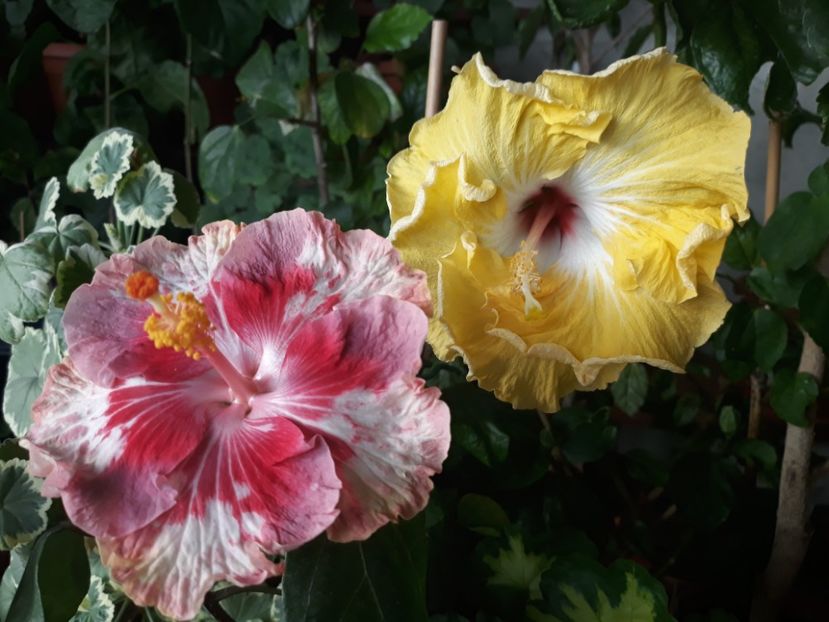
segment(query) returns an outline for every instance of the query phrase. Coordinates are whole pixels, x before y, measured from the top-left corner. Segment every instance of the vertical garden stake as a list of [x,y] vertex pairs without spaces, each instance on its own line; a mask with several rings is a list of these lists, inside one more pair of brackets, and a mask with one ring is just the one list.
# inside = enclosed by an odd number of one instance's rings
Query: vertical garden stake
[[426,95],[425,116],[430,117],[437,113],[440,107],[443,65],[448,26],[447,20],[434,20],[432,24]]
[[317,171],[317,177],[320,209],[329,203],[329,193],[327,175],[327,169],[321,131],[321,116],[318,99],[317,46],[317,37],[316,24],[310,13],[306,21],[309,59],[308,63],[309,71],[309,91],[311,111],[313,123],[311,127],[312,138]]

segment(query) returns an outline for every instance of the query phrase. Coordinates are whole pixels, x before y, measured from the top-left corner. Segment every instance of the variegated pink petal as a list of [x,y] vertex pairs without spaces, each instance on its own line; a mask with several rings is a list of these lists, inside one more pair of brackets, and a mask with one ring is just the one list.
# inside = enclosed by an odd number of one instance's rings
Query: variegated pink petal
[[309,314],[315,303],[330,300],[332,296],[343,302],[366,299],[375,296],[389,296],[414,303],[428,313],[432,310],[424,273],[409,268],[401,262],[398,253],[387,240],[369,231],[356,231],[342,232],[336,223],[326,219],[318,212],[308,212],[298,209],[279,213],[247,227],[239,234],[237,241],[222,261],[222,268],[245,279],[255,281],[287,278],[299,270],[308,270],[314,277],[314,295],[307,298],[303,311]]
[[189,619],[197,614],[205,594],[216,581],[228,580],[240,585],[256,585],[278,570],[266,556],[294,547],[311,539],[328,527],[337,515],[336,505],[340,486],[328,448],[318,436],[309,442],[293,423],[255,411],[245,418],[230,411],[215,420],[201,447],[169,477],[180,486],[177,504],[150,525],[122,538],[99,538],[102,559],[129,597],[139,605],[153,605],[165,614],[178,619]]
[[[358,303],[337,305],[330,313],[306,323],[292,335],[282,357],[274,361],[277,371],[268,392],[254,398],[254,403],[265,402],[309,432],[322,435],[332,450],[343,487],[339,507],[341,514],[329,531],[329,536],[340,541],[363,539],[391,520],[411,517],[425,506],[432,486],[430,476],[439,471],[449,447],[448,410],[436,389],[425,389],[415,374],[420,365],[420,352],[427,327],[427,318],[413,304],[381,296]],[[232,298],[226,289],[224,300]]]

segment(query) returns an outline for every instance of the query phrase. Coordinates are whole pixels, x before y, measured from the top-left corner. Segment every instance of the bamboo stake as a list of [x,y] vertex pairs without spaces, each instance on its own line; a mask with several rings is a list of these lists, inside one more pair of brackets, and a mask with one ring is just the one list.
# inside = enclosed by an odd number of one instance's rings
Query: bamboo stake
[[444,54],[448,28],[447,20],[434,20],[432,25],[426,96],[425,117],[431,117],[439,111],[440,105]]
[[[814,410],[810,413],[808,426],[802,427],[787,424],[783,454],[774,540],[769,562],[753,600],[751,615],[752,622],[772,622],[776,619],[796,578],[806,554],[811,536],[808,524],[811,512],[809,506],[811,456],[814,439]],[[825,354],[808,334],[804,334],[804,343],[797,372],[810,374],[821,384],[825,369]],[[817,266],[819,273],[829,279],[829,246],[822,253]]]

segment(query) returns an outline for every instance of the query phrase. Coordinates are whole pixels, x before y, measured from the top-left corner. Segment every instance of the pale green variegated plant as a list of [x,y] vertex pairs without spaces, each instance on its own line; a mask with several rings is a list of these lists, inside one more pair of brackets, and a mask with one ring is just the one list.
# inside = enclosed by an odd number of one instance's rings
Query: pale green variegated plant
[[[175,209],[175,225],[190,228],[198,210],[198,193],[185,177],[164,171],[139,135],[115,127],[93,138],[67,171],[66,184],[72,193],[91,191],[96,199],[110,199],[116,221],[104,224],[104,240],[99,239],[98,230],[82,216],[62,210],[62,187],[57,176],[45,183],[33,231],[19,243],[0,243],[0,339],[12,345],[3,400],[3,419],[14,437],[22,437],[32,424],[32,406],[43,387],[49,368],[63,359],[66,349],[62,328],[63,308],[75,288],[91,280],[95,270],[111,253],[125,251],[167,223]],[[0,550],[11,550],[11,561],[0,583],[0,619],[50,619],[38,593],[37,566],[58,549],[63,561],[70,543],[78,556],[95,555],[94,551],[84,551],[81,533],[68,531],[62,523],[50,524],[46,512],[51,502],[40,494],[40,482],[28,474],[24,452],[13,438],[0,446]],[[114,615],[114,600],[120,596],[105,572],[82,583],[87,594],[77,593],[78,612],[66,612],[66,618],[78,622],[110,622]],[[25,599],[23,592],[35,598],[31,602]]]

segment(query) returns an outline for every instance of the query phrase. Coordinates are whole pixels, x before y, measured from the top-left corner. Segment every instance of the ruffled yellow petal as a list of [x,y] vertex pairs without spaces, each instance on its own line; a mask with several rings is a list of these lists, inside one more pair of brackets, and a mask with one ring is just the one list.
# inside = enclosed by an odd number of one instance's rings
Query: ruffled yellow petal
[[[560,396],[571,391],[601,388],[616,379],[626,364],[639,361],[677,372],[722,321],[729,305],[713,278],[734,219],[747,218],[743,165],[749,130],[748,120],[710,93],[694,70],[676,63],[673,55],[660,51],[621,62],[594,77],[549,71],[529,86],[498,80],[477,56],[456,76],[445,111],[417,124],[410,135],[411,148],[397,155],[389,165],[388,197],[392,216],[392,240],[407,262],[427,272],[436,307],[428,338],[438,356],[446,360],[461,354],[480,385],[516,407],[557,410]],[[550,202],[530,213],[535,201]]]

